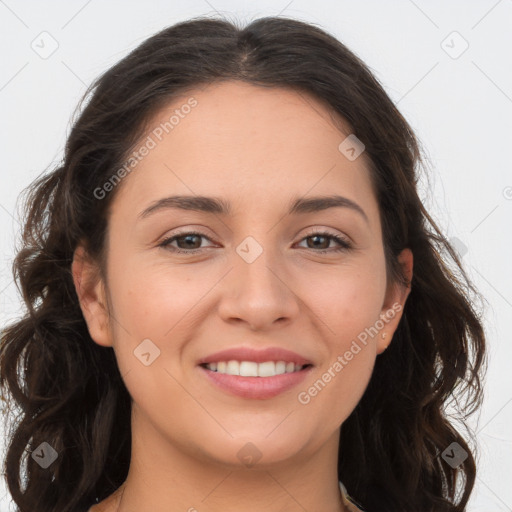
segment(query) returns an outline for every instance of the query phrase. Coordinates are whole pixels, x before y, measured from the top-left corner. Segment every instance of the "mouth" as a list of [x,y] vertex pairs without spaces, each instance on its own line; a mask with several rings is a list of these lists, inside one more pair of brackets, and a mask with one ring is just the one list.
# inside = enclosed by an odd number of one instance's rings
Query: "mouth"
[[312,370],[314,366],[312,362],[296,353],[280,348],[270,348],[263,350],[256,350],[246,347],[234,348],[215,353],[198,362],[198,369],[216,389],[226,393],[247,399],[256,399],[260,400],[272,398],[293,388],[303,381]]
[[215,363],[202,363],[197,367],[209,384],[222,393],[248,400],[268,400],[289,391],[300,384],[314,368],[310,363],[301,365],[288,361],[265,361],[261,363],[254,361],[231,361],[219,361]]
[[244,377],[254,377],[267,378],[279,375],[299,372],[306,368],[311,367],[313,364],[297,364],[293,362],[279,361],[267,361],[260,363],[253,361],[243,361],[232,360],[228,361],[223,361],[199,364],[201,367],[220,374]]

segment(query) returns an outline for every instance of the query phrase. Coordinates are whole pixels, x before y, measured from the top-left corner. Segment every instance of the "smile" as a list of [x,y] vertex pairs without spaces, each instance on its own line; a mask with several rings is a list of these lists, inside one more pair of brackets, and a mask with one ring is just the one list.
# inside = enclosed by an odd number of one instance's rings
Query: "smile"
[[[310,364],[300,365],[293,363],[285,363],[284,361],[256,363],[251,361],[231,361],[226,362],[208,363],[202,364],[196,367],[207,380],[210,385],[224,393],[246,399],[261,400],[273,398],[299,385],[310,373],[314,367]],[[287,365],[291,371],[291,364],[294,364],[293,371],[286,372]],[[243,373],[251,373],[251,376],[244,376]],[[283,371],[284,364],[284,373],[276,373]],[[232,375],[229,371],[236,372]],[[258,376],[253,375],[257,372]]]
[[232,360],[228,361],[220,361],[203,365],[211,371],[222,374],[246,377],[259,377],[266,378],[287,373],[292,373],[300,371],[308,365],[297,364],[293,362],[279,361],[268,361],[259,363],[252,361],[241,361]]

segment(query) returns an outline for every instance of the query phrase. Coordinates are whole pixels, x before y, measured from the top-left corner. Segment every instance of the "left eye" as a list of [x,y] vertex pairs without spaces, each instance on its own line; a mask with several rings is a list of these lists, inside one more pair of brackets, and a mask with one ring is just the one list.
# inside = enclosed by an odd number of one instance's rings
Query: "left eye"
[[[201,247],[201,237],[207,240],[211,240],[203,234],[190,232],[172,236],[162,241],[159,246],[170,250],[177,253],[195,253],[203,251],[207,247]],[[351,245],[348,240],[342,237],[328,233],[311,233],[300,241],[312,239],[313,241],[311,246],[308,242],[308,248],[314,248],[314,252],[321,253],[336,252],[350,249]],[[335,241],[339,246],[335,248],[329,248],[331,241]],[[321,247],[325,244],[321,242],[322,239],[327,242],[327,248]],[[177,243],[177,247],[172,245],[173,241]]]
[[[312,239],[313,246],[321,249],[313,252],[325,253],[330,252],[337,252],[345,250],[348,250],[352,247],[349,241],[344,238],[340,236],[327,233],[312,233],[301,240],[305,240]],[[323,239],[327,241],[327,246],[329,246],[331,241],[335,240],[334,241],[338,244],[338,248],[327,248],[321,247],[323,243],[317,241]]]

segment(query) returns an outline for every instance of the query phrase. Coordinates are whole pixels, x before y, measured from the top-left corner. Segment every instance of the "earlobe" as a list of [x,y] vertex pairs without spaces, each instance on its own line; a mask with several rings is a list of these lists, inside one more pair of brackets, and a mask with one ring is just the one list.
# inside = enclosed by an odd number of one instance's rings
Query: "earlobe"
[[404,249],[397,258],[402,268],[403,275],[406,279],[408,284],[398,283],[390,283],[387,290],[383,307],[380,316],[382,327],[379,331],[376,349],[378,354],[384,352],[391,342],[394,334],[402,317],[405,304],[410,292],[413,272],[413,255],[411,249]]
[[97,264],[89,258],[84,247],[80,245],[75,249],[72,265],[72,274],[76,292],[84,318],[87,324],[90,336],[98,344],[107,347],[112,345],[112,338],[110,330],[109,317],[108,311],[106,305],[105,287],[98,268]]

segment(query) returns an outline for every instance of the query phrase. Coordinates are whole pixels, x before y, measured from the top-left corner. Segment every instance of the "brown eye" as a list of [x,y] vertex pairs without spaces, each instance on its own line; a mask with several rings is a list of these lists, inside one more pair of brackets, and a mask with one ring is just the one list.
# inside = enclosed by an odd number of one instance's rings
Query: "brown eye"
[[[191,253],[200,252],[207,247],[201,247],[202,240],[203,238],[209,240],[206,236],[200,233],[191,232],[189,233],[181,233],[165,239],[159,245],[159,246],[174,252],[181,253]],[[176,241],[177,246],[170,245]]]
[[[199,235],[191,234],[181,236],[176,238],[177,243],[179,248],[188,249],[196,249],[201,247],[201,238]],[[183,247],[181,247],[181,243],[183,243]]]
[[[306,238],[308,240],[308,246],[311,248],[316,248],[325,249],[329,248],[330,243],[331,241],[330,237],[329,237],[322,235],[313,235]],[[311,245],[309,242],[312,241]]]
[[[332,234],[328,233],[313,233],[302,239],[302,240],[307,240],[307,248],[315,249],[315,252],[324,253],[329,253],[342,251],[350,249],[352,247],[350,243],[345,239],[337,235]],[[331,241],[335,241],[338,245],[338,247],[329,248]]]

